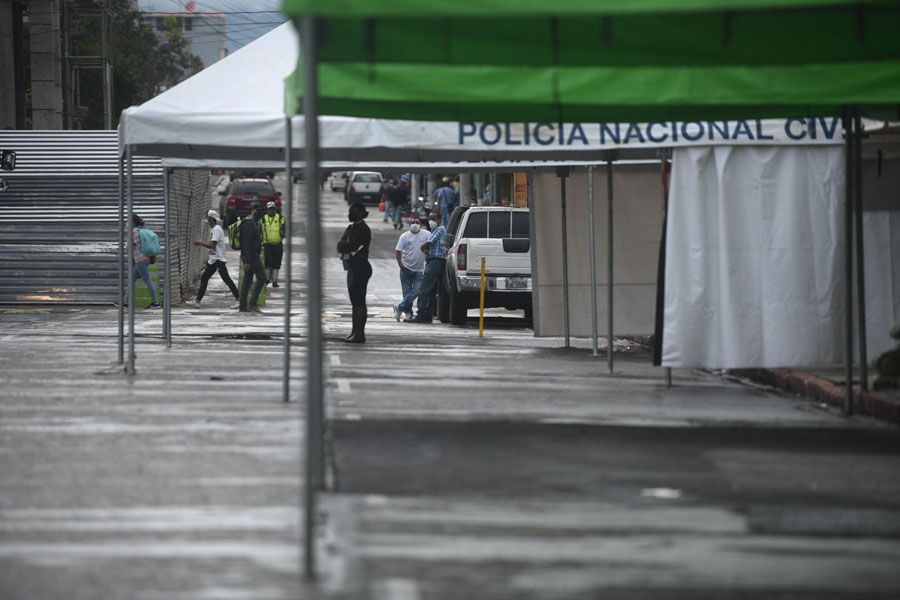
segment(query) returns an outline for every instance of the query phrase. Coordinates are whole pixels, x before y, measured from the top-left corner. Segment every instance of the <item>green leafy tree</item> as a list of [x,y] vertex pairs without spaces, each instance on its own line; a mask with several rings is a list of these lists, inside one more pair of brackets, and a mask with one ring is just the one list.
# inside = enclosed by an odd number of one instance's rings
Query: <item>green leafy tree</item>
[[[109,0],[110,12],[109,51],[113,74],[113,127],[117,125],[121,111],[130,106],[142,103],[199,71],[203,68],[201,60],[190,52],[178,18],[173,16],[166,19],[164,35],[160,38],[143,19],[130,0]],[[81,121],[84,129],[104,129],[102,75],[98,70],[82,71],[79,103],[88,109]],[[101,43],[99,19],[82,19],[73,35],[73,44],[81,55],[100,55]]]

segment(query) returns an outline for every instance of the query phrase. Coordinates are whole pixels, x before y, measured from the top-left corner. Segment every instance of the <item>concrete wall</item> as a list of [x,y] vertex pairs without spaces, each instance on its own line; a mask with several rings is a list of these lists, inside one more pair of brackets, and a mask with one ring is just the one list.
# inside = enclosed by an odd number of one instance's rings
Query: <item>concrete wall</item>
[[[662,229],[662,198],[660,168],[658,164],[643,165],[616,165],[613,169],[613,212],[614,335],[650,335],[654,330],[656,284],[659,247]],[[535,213],[535,224],[538,309],[535,336],[558,336],[564,334],[563,306],[562,231],[560,179],[553,173],[534,174],[532,209]],[[578,169],[571,172],[567,180],[567,221],[570,328],[571,336],[591,336],[589,228],[586,170]],[[605,167],[596,167],[594,173],[596,268],[599,335],[606,335],[607,307],[607,191]]]
[[15,101],[16,97],[13,34],[13,17],[12,4],[7,2],[0,2],[0,129],[16,128],[16,110]]
[[29,18],[31,57],[32,128],[36,130],[62,129],[62,109],[60,17],[58,1],[34,1],[29,4]]

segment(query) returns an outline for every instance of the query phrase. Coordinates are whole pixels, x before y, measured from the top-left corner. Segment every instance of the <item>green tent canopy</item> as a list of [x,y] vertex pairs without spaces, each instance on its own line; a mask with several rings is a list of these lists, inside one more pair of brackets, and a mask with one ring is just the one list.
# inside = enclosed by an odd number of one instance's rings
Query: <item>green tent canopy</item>
[[[426,120],[575,121],[647,121],[812,116],[838,113],[842,105],[878,107],[881,115],[896,118],[900,97],[900,5],[899,1],[853,2],[830,0],[546,0],[285,0],[284,11],[292,17],[319,16],[319,109],[321,114]],[[295,115],[303,92],[299,69],[287,82],[286,110]]]

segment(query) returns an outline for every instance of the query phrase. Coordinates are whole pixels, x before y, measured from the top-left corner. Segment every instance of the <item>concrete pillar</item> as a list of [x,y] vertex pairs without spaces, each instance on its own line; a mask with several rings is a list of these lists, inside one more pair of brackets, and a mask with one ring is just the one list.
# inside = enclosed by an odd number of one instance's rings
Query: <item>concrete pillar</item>
[[471,194],[471,190],[473,185],[473,178],[472,174],[466,173],[462,173],[459,180],[460,188],[460,204],[463,206],[469,206],[475,202],[475,201]]
[[474,175],[475,197],[473,204],[481,204],[483,196],[485,184],[485,177],[483,173],[479,172]]
[[437,182],[437,177],[433,174],[428,174],[426,177],[426,187],[427,197],[431,197],[434,192],[438,187]]
[[0,129],[11,128],[16,128],[16,106],[15,71],[13,33],[13,12],[11,3],[0,2]]
[[62,129],[62,108],[60,18],[58,2],[52,0],[33,1],[29,5],[29,24],[31,51],[32,126],[34,130]]

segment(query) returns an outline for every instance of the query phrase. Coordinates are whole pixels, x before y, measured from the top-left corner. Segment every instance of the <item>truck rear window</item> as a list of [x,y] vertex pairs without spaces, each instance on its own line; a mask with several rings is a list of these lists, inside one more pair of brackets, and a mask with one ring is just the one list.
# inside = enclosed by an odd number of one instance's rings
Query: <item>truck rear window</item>
[[493,211],[488,213],[488,238],[500,239],[510,237],[510,212],[504,211]]
[[483,212],[470,212],[463,237],[472,238],[487,238],[487,213]]
[[525,212],[512,212],[512,233],[511,237],[516,238],[530,238],[530,226],[529,213]]

